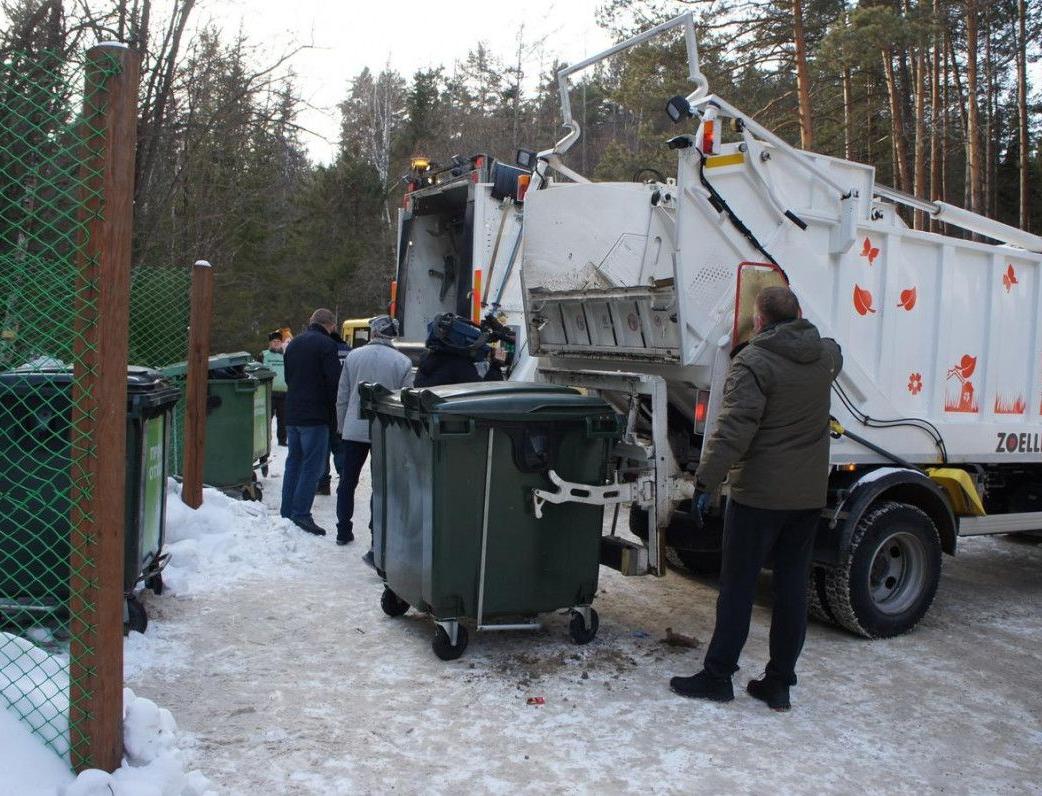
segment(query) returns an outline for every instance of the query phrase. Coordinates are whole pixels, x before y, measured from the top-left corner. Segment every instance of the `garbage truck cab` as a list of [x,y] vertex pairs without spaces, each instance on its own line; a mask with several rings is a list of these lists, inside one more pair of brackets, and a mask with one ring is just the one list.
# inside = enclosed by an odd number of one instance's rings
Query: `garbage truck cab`
[[454,157],[446,164],[436,164],[425,158],[413,158],[399,218],[396,279],[392,286],[392,314],[400,323],[399,348],[421,348],[427,336],[427,325],[438,314],[450,312],[478,323],[489,314],[514,331],[523,333],[524,323],[518,268],[522,207],[530,175],[528,171],[499,161],[483,153],[466,158]]
[[[526,199],[521,274],[528,346],[542,380],[596,390],[626,416],[626,436],[616,450],[614,478],[605,486],[570,484],[550,474],[553,486],[531,495],[535,512],[545,502],[597,502],[617,512],[627,506],[641,544],[614,534],[602,539],[602,560],[626,572],[664,574],[667,553],[695,570],[717,564],[727,488],[713,496],[709,519],[702,523],[688,512],[703,443],[713,432],[731,354],[751,337],[754,298],[765,285],[791,285],[807,318],[843,347],[845,366],[834,388],[829,504],[822,513],[811,592],[813,613],[863,636],[884,637],[906,632],[925,615],[936,593],[943,553],[954,554],[959,537],[1042,528],[1042,238],[942,202],[926,202],[877,184],[873,167],[798,150],[711,91],[699,69],[693,17],[686,14],[558,72],[566,137],[539,155]],[[593,182],[569,168],[562,158],[582,134],[569,109],[570,76],[628,47],[677,27],[684,32],[693,92],[664,102],[678,134],[662,144],[677,153],[677,177],[648,183]],[[964,238],[912,229],[901,214],[915,211],[963,232]],[[966,232],[992,240],[975,243]]]

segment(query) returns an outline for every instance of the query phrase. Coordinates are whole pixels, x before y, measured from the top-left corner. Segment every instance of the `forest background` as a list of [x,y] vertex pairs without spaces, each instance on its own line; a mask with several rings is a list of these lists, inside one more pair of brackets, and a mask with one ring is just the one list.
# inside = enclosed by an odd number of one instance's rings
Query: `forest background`
[[[362,70],[345,87],[338,147],[329,164],[310,160],[297,122],[305,101],[289,66],[294,49],[266,59],[244,38],[211,26],[193,28],[196,0],[80,0],[3,0],[0,4],[0,91],[24,54],[48,49],[74,64],[95,41],[121,40],[144,52],[137,139],[134,264],[181,268],[202,257],[216,264],[214,350],[260,350],[268,330],[285,324],[298,330],[314,307],[329,306],[342,318],[369,316],[385,309],[393,269],[396,220],[411,156],[422,155],[441,161],[482,151],[512,163],[517,148],[548,148],[562,133],[553,62],[539,75],[526,75],[522,54],[532,45],[518,29],[516,52],[492,53],[477,36],[461,36],[459,60],[403,76],[390,66]],[[696,14],[703,69],[713,89],[796,146],[874,165],[879,181],[924,198],[940,198],[1035,232],[1042,230],[1042,157],[1039,98],[1033,80],[1042,30],[1042,0],[624,0],[608,0],[598,10],[598,23],[619,39],[688,9]],[[571,104],[585,134],[569,156],[570,166],[599,179],[631,180],[643,167],[674,174],[674,155],[663,145],[671,130],[663,109],[666,98],[690,90],[682,41],[666,37],[617,57],[578,81]],[[930,222],[909,217],[920,228]]]

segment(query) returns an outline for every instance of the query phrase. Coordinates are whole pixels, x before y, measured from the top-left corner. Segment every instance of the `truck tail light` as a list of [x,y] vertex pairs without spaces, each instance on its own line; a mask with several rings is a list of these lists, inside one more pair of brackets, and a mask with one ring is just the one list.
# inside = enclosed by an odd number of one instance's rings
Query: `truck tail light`
[[695,431],[696,434],[704,434],[706,428],[706,424],[710,392],[706,390],[698,390],[696,396],[696,401],[694,409]]
[[529,187],[531,179],[531,175],[527,174],[518,175],[518,181],[517,185],[516,198],[519,203],[523,201]]
[[702,150],[703,154],[708,155],[713,153],[715,149],[715,122],[711,119],[706,119],[702,125]]

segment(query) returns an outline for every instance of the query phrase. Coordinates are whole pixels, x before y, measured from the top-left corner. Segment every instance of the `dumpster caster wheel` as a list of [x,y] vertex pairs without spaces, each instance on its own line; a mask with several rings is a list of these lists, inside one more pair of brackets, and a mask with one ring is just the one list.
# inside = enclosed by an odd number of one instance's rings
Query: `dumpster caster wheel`
[[462,656],[468,644],[468,634],[466,628],[461,624],[457,624],[457,634],[456,645],[452,645],[449,634],[445,628],[439,624],[436,629],[432,645],[433,650],[439,659],[446,661],[455,660]]
[[144,581],[144,586],[158,596],[162,595],[164,588],[163,578],[161,572],[157,572]]
[[398,617],[404,615],[410,607],[408,603],[397,596],[394,592],[385,587],[381,599],[381,609],[390,617]]
[[134,631],[144,634],[147,628],[148,622],[147,612],[144,607],[136,597],[131,595],[125,598],[125,602],[127,614],[124,625],[124,633],[128,635],[130,631]]
[[261,466],[261,470],[262,476],[267,477],[269,474],[269,465],[265,464]]
[[577,644],[586,644],[592,641],[595,637],[599,628],[599,618],[595,609],[589,607],[589,622],[588,624],[581,611],[574,611],[569,626],[569,633],[572,640]]

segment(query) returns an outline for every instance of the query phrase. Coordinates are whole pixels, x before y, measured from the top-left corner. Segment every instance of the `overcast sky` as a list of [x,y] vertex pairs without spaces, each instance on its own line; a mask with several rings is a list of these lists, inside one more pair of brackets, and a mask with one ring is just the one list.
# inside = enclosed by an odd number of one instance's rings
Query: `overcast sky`
[[519,0],[513,3],[500,0],[371,0],[367,2],[327,0],[207,0],[198,7],[196,25],[212,20],[230,34],[240,28],[250,41],[263,46],[269,58],[282,53],[297,44],[314,44],[313,48],[298,53],[291,62],[299,92],[311,107],[297,121],[316,134],[303,136],[313,158],[326,162],[331,158],[338,134],[337,103],[345,97],[349,80],[365,66],[377,70],[388,64],[408,78],[418,69],[440,65],[449,67],[482,40],[496,56],[511,63],[516,57],[520,28],[527,46],[523,60],[528,79],[537,79],[540,68],[558,58],[572,63],[611,44],[611,38],[595,24],[595,10],[601,0]]

